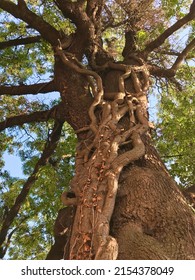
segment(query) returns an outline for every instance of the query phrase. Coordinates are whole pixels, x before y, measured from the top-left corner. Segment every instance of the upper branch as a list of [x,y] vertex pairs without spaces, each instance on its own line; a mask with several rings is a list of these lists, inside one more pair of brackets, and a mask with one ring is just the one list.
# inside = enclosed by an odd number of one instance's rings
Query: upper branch
[[187,56],[189,52],[195,48],[195,37],[186,47],[178,56],[176,60],[171,69],[175,71],[177,71],[183,61]]
[[193,3],[191,4],[189,13],[185,16],[179,20],[170,27],[167,29],[158,37],[153,41],[148,44],[143,52],[146,56],[155,49],[159,47],[164,43],[166,39],[176,31],[186,24],[190,21],[194,19],[195,17],[195,0],[193,0]]
[[3,42],[0,42],[0,50],[9,47],[22,45],[26,45],[28,44],[40,42],[41,38],[41,36],[35,36],[33,37],[23,38],[15,39]]
[[54,2],[56,5],[62,12],[64,16],[72,20],[72,22],[76,24],[77,28],[79,28],[81,24],[82,21],[81,20],[82,15],[84,15],[83,9],[82,8],[85,2],[86,1],[77,1],[77,3],[69,2],[70,1],[58,0],[54,0]]
[[2,245],[5,240],[10,226],[17,215],[19,211],[22,204],[25,200],[33,184],[36,180],[36,176],[40,168],[41,167],[47,164],[48,160],[55,150],[59,141],[63,124],[63,122],[60,122],[56,121],[51,135],[50,136],[46,144],[42,154],[36,165],[32,174],[25,183],[21,191],[17,197],[14,204],[9,211],[6,216],[1,229],[0,232],[0,246]]
[[34,112],[29,114],[23,114],[11,117],[6,118],[6,120],[1,122],[0,123],[0,131],[3,131],[4,129],[16,126],[20,126],[26,123],[38,122],[42,122],[46,121],[50,118],[56,119],[56,110],[58,107],[58,105],[56,105],[49,110],[41,111]]
[[52,82],[33,84],[34,85],[29,85],[11,86],[0,86],[0,95],[12,95],[10,96],[17,95],[24,95],[31,94],[35,95],[39,93],[46,93],[51,92],[57,90],[54,81],[50,81]]
[[18,1],[18,4],[14,4],[14,3],[8,0],[1,0],[0,3],[0,8],[7,12],[11,14],[15,17],[20,19],[27,23],[33,28],[39,32],[44,39],[53,45],[57,45],[58,41],[57,41],[60,37],[60,33],[52,26],[41,18],[41,17],[30,11],[26,5],[25,1],[21,0]]
[[[74,39],[72,44],[68,51],[76,55],[79,60],[82,59],[83,54],[85,53],[89,61],[91,61],[91,56],[94,51],[95,45],[101,46],[102,42],[100,37],[101,25],[101,15],[102,9],[104,5],[104,0],[90,0],[86,1],[82,0],[76,1],[53,0],[56,5],[62,12],[65,17],[70,19],[77,27],[76,31],[74,35]],[[99,60],[103,60],[107,56],[105,51],[102,55],[102,50],[101,53],[99,47],[96,53],[96,57],[99,57]]]
[[176,53],[174,52],[173,54],[178,56],[175,62],[172,66],[172,67],[168,69],[162,68],[157,65],[147,63],[147,67],[150,73],[151,74],[155,76],[161,77],[172,78],[175,76],[176,72],[179,68],[184,59],[188,57],[189,52],[195,48],[195,39],[193,39],[186,47],[181,53]]
[[147,68],[151,75],[159,77],[173,78],[175,75],[175,71],[172,69],[167,69],[160,67],[157,65],[151,64],[147,64]]
[[[181,55],[181,53],[177,51],[173,50],[165,51],[167,50],[160,50],[156,53],[160,54],[172,56],[176,56],[177,57]],[[194,58],[194,55],[192,55],[186,54],[188,55],[184,58],[186,59],[190,59]]]

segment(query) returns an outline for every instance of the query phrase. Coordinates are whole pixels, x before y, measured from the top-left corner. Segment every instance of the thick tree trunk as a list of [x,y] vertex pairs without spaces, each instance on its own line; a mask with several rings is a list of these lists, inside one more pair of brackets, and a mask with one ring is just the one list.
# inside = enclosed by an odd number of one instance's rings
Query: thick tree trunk
[[[85,108],[78,110],[77,120],[79,118],[78,140],[76,160],[76,174],[72,181],[70,191],[76,196],[71,198],[69,193],[65,192],[61,197],[66,206],[75,208],[74,222],[60,236],[61,251],[59,255],[59,233],[55,233],[55,243],[47,258],[84,259],[195,259],[195,216],[185,199],[168,173],[158,154],[151,144],[150,130],[152,126],[148,121],[146,93],[150,85],[149,80],[149,74],[143,61],[137,58],[133,58],[127,62],[128,66],[124,64],[117,64],[109,63],[106,67],[112,70],[104,71],[99,81],[99,75],[83,71],[83,75],[92,75],[97,83],[93,102],[81,103],[79,108]],[[79,100],[73,97],[71,102],[64,93],[63,82],[61,82],[62,102],[69,103],[69,112],[79,106],[73,103]],[[74,87],[74,96],[79,95],[84,84],[81,79]],[[69,113],[69,120],[72,126],[76,128],[75,117]],[[89,118],[86,117],[86,109],[89,113]],[[65,220],[70,218],[65,216]]]
[[194,230],[195,230],[194,215],[177,187],[171,178],[163,172],[146,167],[133,167],[124,172],[117,198],[111,226],[112,233],[117,239],[119,246],[119,250],[118,259],[195,259],[195,255]]

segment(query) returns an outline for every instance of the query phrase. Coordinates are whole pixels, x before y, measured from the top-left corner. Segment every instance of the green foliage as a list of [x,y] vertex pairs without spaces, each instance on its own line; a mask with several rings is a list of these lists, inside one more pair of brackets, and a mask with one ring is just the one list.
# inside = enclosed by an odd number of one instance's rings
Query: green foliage
[[[53,227],[57,211],[63,206],[60,200],[61,193],[65,190],[67,190],[74,171],[74,157],[76,140],[72,129],[65,123],[63,130],[63,136],[55,152],[47,165],[42,167],[37,174],[37,179],[32,188],[28,197],[23,205],[19,215],[15,220],[9,232],[10,233],[15,229],[16,229],[12,236],[12,242],[8,251],[9,259],[44,259],[53,241]],[[25,131],[22,127],[20,130],[24,133],[23,139],[24,139],[23,145],[17,152],[23,163],[23,170],[24,174],[29,176],[31,174],[43,148],[47,139],[47,133],[43,133],[45,129],[48,133],[53,124],[49,123],[44,125],[40,124],[26,126]],[[10,208],[13,204],[15,199],[21,190],[26,179],[13,178],[6,172],[2,172],[1,177],[1,187],[0,191],[1,199],[1,217],[6,207]],[[15,141],[13,137],[13,142]]]
[[177,17],[177,19],[178,19],[184,16],[185,13],[188,9],[191,3],[191,1],[187,0],[162,0],[162,6],[165,13],[168,18]]
[[182,91],[178,91],[175,87],[171,87],[171,85],[167,85],[167,88],[163,90],[159,102],[159,108],[157,130],[157,147],[161,154],[163,159],[166,163],[172,175],[179,180],[180,184],[184,187],[190,186],[194,184],[195,164],[195,128],[194,124],[195,116],[195,90],[193,86],[194,81],[192,73],[184,67],[178,72],[178,77],[183,76],[185,87]]
[[[41,43],[33,44],[29,44],[25,46],[15,46],[0,50],[0,84],[17,84],[26,83],[32,81],[34,82],[44,78],[46,74],[53,73],[53,52],[51,46],[47,42],[43,41]],[[71,33],[75,29],[69,19],[64,20],[63,16],[57,7],[53,3],[53,1],[32,1],[28,1],[28,7],[37,14],[41,16],[45,20],[52,25],[58,30],[67,34]],[[25,38],[31,36],[35,36],[40,35],[35,31],[32,28],[22,21],[14,18],[13,16],[0,10],[0,42],[9,41],[9,40]]]
[[[61,193],[68,188],[70,179],[72,178],[74,167],[74,157],[76,141],[75,136],[71,128],[65,123],[62,133],[62,136],[59,144],[55,152],[52,156],[48,164],[40,169],[37,175],[37,179],[27,199],[23,205],[19,214],[9,231],[9,235],[13,232],[11,239],[12,241],[8,251],[9,259],[44,259],[53,241],[53,227],[57,211],[63,206],[60,200]],[[20,157],[23,167],[24,176],[21,178],[13,178],[5,170],[1,172],[0,177],[0,216],[3,218],[6,208],[10,209],[21,190],[26,180],[26,177],[31,175],[37,162],[41,155],[43,149],[50,133],[53,127],[52,121],[46,123],[26,124],[19,128],[13,128],[7,129],[5,133],[0,133],[1,146],[0,151],[2,158],[0,164],[2,169],[4,165],[3,153],[7,152]],[[51,101],[51,104],[44,104],[44,100],[30,100],[24,97],[16,97],[2,96],[0,103],[0,121],[4,120],[6,116],[9,117],[23,113],[30,113],[37,110],[44,110],[48,109],[56,103]]]
[[[60,200],[60,196],[63,191],[68,188],[69,182],[73,174],[75,144],[76,142],[74,134],[69,126],[65,124],[60,142],[49,163],[40,169],[37,175],[37,180],[32,189],[20,212],[9,231],[12,240],[8,253],[9,259],[44,259],[53,241],[53,226],[57,211],[63,206]],[[17,128],[6,129],[5,133],[0,133],[0,142],[1,140],[0,153],[1,157],[0,164],[2,170],[0,174],[0,212],[1,222],[7,210],[13,205],[16,198],[20,192],[26,180],[26,177],[31,175],[35,165],[41,154],[50,133],[53,127],[53,122],[41,124],[26,124],[21,127]],[[47,80],[53,69],[53,55],[51,46],[42,40],[41,44],[32,44],[25,46],[10,47],[0,51],[0,85],[14,84],[15,85],[30,82],[35,82],[45,78],[45,73]],[[19,97],[1,96],[0,101],[0,122],[9,117],[25,113],[30,113],[36,111],[49,109],[54,103],[47,105],[44,99],[31,99],[28,97]],[[37,32],[30,28],[26,28],[26,24],[1,11],[0,14],[0,42],[31,36],[36,36]],[[47,1],[47,4],[43,6],[37,6],[37,1],[28,1],[28,5],[30,5],[37,14],[41,14],[47,21],[58,29],[68,34],[73,27],[69,20],[62,20],[62,15],[57,9],[53,9],[53,1]],[[3,156],[5,152],[15,155],[20,157],[23,167],[23,172],[24,176],[21,178],[13,178],[4,168],[4,160]]]

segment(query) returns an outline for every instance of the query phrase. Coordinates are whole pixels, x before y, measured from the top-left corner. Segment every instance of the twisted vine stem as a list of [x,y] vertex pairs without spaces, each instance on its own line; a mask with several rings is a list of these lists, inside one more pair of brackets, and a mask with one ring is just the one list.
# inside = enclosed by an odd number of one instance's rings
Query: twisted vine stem
[[[76,132],[78,133],[88,130],[89,138],[79,144],[77,148],[76,167],[76,174],[71,183],[71,188],[77,199],[67,198],[67,192],[62,195],[65,204],[73,204],[77,203],[77,208],[70,243],[70,259],[116,259],[118,252],[118,245],[116,240],[109,235],[109,223],[113,212],[118,186],[119,177],[123,167],[145,155],[145,146],[142,140],[142,135],[146,133],[150,126],[150,124],[147,119],[146,108],[144,102],[149,85],[149,74],[142,60],[138,58],[134,58],[140,65],[132,65],[116,64],[112,62],[108,62],[104,65],[96,68],[103,69],[110,68],[121,72],[118,82],[119,93],[111,93],[107,100],[103,87],[101,77],[95,72],[84,68],[74,57],[66,53],[60,46],[55,50],[64,64],[79,73],[88,77],[93,77],[95,83],[92,88],[93,90],[94,100],[89,110],[89,116],[91,120],[91,125]],[[125,82],[127,79],[131,80],[134,87],[134,92],[127,92],[125,88]],[[129,121],[128,128],[122,127],[118,122],[129,114]],[[128,151],[118,153],[121,147],[130,143],[131,147]],[[101,109],[101,117],[96,114],[95,110],[98,105]]]

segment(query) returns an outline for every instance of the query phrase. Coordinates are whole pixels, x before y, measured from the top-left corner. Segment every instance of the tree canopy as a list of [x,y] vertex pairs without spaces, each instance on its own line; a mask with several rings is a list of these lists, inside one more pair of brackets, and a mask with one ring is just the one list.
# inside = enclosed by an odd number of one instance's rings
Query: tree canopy
[[[171,173],[179,182],[183,188],[194,185],[195,163],[195,130],[194,126],[195,112],[194,85],[195,71],[195,41],[194,37],[195,25],[195,1],[163,0],[159,1],[99,0],[79,0],[75,1],[51,0],[47,1],[43,0],[0,0],[0,126],[1,156],[0,165],[1,169],[0,178],[0,218],[2,225],[0,236],[2,243],[0,257],[7,256],[11,259],[44,259],[47,252],[53,241],[52,230],[57,211],[62,207],[60,196],[63,191],[68,188],[70,180],[74,174],[74,160],[76,141],[75,131],[82,128],[79,125],[79,114],[75,118],[75,122],[71,127],[68,123],[73,119],[71,109],[71,100],[64,108],[63,92],[60,99],[58,93],[61,89],[56,68],[56,62],[59,57],[63,58],[60,52],[61,48],[70,50],[67,57],[66,65],[70,66],[70,71],[80,72],[89,71],[102,66],[108,59],[113,62],[122,60],[128,52],[140,54],[147,62],[147,66],[151,74],[149,99],[156,100],[155,114],[157,115],[154,131],[155,144]],[[20,178],[13,177],[4,167],[5,163],[5,152],[16,155],[21,159],[24,176]],[[78,106],[83,110],[85,104],[90,104],[94,89],[90,88],[91,96],[84,102],[85,92],[79,98]],[[52,100],[47,100],[47,93],[52,93]],[[99,65],[93,65],[96,58]],[[96,80],[96,76],[91,75],[92,80]],[[82,87],[85,82],[81,81]],[[75,96],[75,92],[70,93]]]

